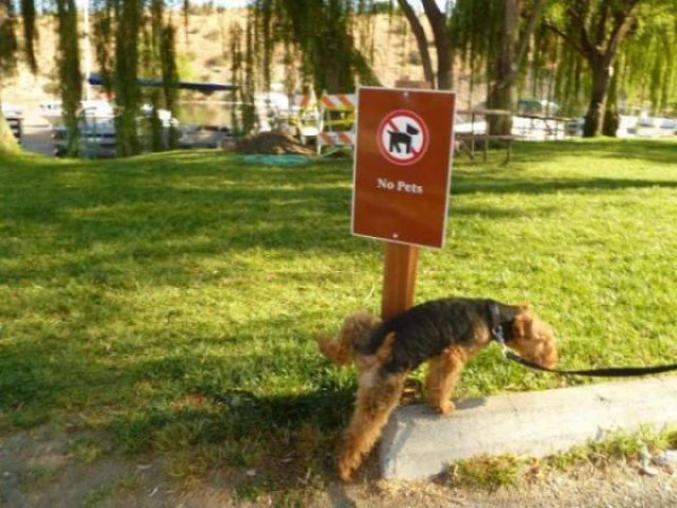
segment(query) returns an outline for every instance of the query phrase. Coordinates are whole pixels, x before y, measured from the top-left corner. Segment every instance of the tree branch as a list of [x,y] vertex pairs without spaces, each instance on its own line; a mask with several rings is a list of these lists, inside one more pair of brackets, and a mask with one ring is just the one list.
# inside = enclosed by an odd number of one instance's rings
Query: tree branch
[[588,56],[583,49],[574,38],[557,28],[557,27],[546,22],[543,24],[545,28],[560,36],[560,37],[577,51],[583,56],[587,58]]
[[439,8],[435,0],[421,0],[423,5],[424,11],[430,23],[434,36],[436,42],[445,39],[447,35],[446,32],[446,20],[443,12]]
[[587,4],[577,2],[574,6],[570,6],[567,10],[568,14],[576,21],[576,27],[579,35],[581,52],[587,58],[592,59],[595,57],[596,51],[590,40],[586,27],[583,12]]
[[631,13],[640,0],[630,0],[625,11],[617,15],[615,19],[615,24],[610,36],[609,42],[604,52],[603,57],[606,64],[609,65],[619,45],[625,37],[630,29],[634,20],[634,18]]
[[547,0],[535,0],[533,8],[527,24],[527,28],[520,42],[516,55],[516,65],[519,67],[527,52],[529,40],[535,29],[538,21],[539,20],[544,6]]
[[606,22],[608,17],[609,11],[609,4],[608,0],[605,0],[601,6],[600,5],[601,12],[599,15],[595,36],[595,46],[601,50],[604,39],[605,41],[606,29]]

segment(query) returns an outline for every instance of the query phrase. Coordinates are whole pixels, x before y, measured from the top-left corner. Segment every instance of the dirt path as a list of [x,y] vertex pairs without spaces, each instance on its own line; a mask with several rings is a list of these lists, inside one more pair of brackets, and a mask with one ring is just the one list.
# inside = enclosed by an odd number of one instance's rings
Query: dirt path
[[[187,485],[172,480],[170,468],[158,457],[135,458],[131,460],[114,452],[109,441],[102,434],[72,429],[58,430],[47,426],[0,438],[0,507],[66,507],[89,506],[124,507],[154,507],[177,506],[202,508],[232,506],[403,507],[576,507],[647,507],[656,508],[677,506],[677,474],[663,469],[655,476],[643,475],[633,466],[617,462],[601,471],[590,465],[524,482],[518,487],[502,488],[494,492],[453,487],[440,482],[405,483],[380,481],[369,479],[346,486],[334,482],[324,489],[304,488],[269,494],[260,494],[255,502],[236,497],[237,477],[255,476],[255,471],[214,472],[211,478]],[[376,471],[371,471],[366,478],[376,478]]]

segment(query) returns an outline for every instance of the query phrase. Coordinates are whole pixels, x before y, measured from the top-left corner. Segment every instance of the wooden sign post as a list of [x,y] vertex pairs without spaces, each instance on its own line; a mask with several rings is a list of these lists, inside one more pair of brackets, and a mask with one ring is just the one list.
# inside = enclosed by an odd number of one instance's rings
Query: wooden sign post
[[383,286],[381,315],[384,320],[391,318],[413,306],[414,300],[419,247],[386,242],[385,245]]
[[445,237],[453,141],[453,124],[455,97],[454,92],[363,87],[358,90],[358,116],[355,152],[352,232],[356,235],[386,240],[382,309],[382,316],[385,320],[413,306],[419,245],[442,249]]

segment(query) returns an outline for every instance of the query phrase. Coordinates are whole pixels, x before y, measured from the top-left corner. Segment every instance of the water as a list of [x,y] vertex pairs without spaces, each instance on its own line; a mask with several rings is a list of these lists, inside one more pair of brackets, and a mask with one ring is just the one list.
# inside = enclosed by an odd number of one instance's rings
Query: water
[[196,101],[179,101],[177,107],[177,112],[176,116],[181,124],[205,125],[224,126],[232,128],[232,115],[233,109],[238,107],[233,102],[227,101],[212,101],[208,102]]

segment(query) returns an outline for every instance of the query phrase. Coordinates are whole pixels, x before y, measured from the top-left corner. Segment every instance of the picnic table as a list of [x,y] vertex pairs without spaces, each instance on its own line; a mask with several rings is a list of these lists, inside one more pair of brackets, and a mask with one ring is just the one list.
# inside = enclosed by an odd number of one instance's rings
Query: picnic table
[[[487,161],[487,153],[491,142],[498,142],[504,145],[506,149],[506,157],[503,164],[509,163],[512,143],[519,136],[509,135],[490,135],[486,123],[486,119],[491,116],[513,116],[512,112],[508,110],[489,109],[479,108],[470,110],[459,110],[456,114],[470,116],[471,120],[470,125],[470,132],[455,132],[456,149],[460,152],[466,152],[470,158],[474,160],[478,142],[482,144],[483,160]],[[474,127],[478,117],[485,117],[485,127],[483,132],[476,132]]]

